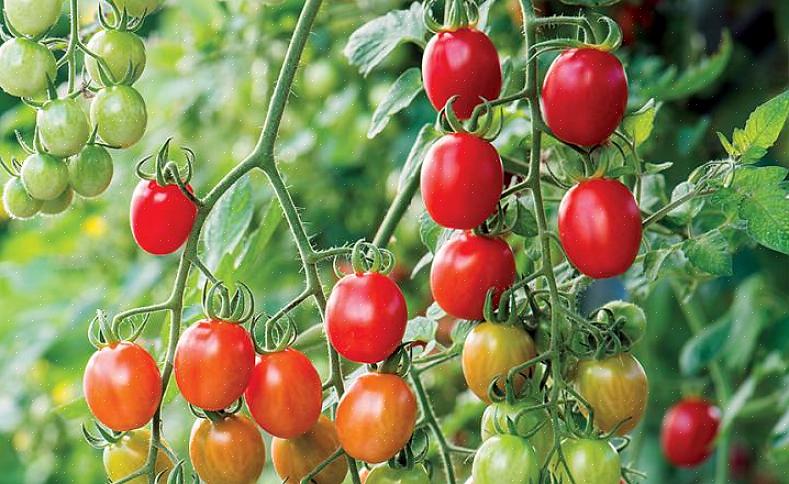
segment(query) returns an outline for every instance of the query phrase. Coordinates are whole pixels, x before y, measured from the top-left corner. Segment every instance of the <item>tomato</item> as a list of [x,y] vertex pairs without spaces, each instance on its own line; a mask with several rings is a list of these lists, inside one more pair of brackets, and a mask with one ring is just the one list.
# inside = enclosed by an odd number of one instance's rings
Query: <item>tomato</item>
[[32,198],[44,201],[56,199],[65,191],[68,186],[68,169],[66,164],[61,160],[50,155],[40,153],[28,156],[23,163],[20,175],[25,188]]
[[[489,403],[488,390],[490,386],[497,377],[501,377],[497,384],[500,388],[504,389],[504,380],[510,369],[535,357],[536,351],[534,342],[529,334],[521,328],[506,324],[496,324],[489,322],[483,322],[474,327],[465,340],[462,353],[462,367],[464,376],[469,387],[476,396]],[[525,369],[515,381],[517,388],[521,387],[532,371]]]
[[147,124],[147,112],[145,102],[142,96],[132,87],[119,85],[105,88],[99,91],[91,104],[91,119],[98,129],[98,134],[104,142],[114,147],[127,148],[138,142],[145,132]]
[[245,393],[245,398],[250,412],[257,423],[271,435],[281,438],[293,438],[308,432],[318,421],[322,405],[322,385],[319,374],[311,362],[303,353],[290,348],[285,350],[261,355],[255,366]]
[[441,110],[452,96],[459,96],[452,106],[459,119],[468,119],[476,106],[484,100],[494,100],[498,98],[502,87],[501,68],[497,51],[490,39],[482,32],[472,28],[462,28],[457,30],[439,32],[431,38],[423,54],[422,67],[424,85],[428,97],[436,110]]
[[[619,454],[609,442],[604,440],[581,439],[567,438],[561,444],[562,452],[570,472],[576,484],[619,484],[621,463]],[[557,452],[551,459],[550,472],[561,482],[572,482],[564,465],[559,460]]]
[[18,219],[27,219],[35,215],[41,209],[42,201],[35,199],[29,195],[19,177],[13,177],[6,182],[3,192],[3,204],[6,211],[11,217]]
[[717,435],[721,417],[719,409],[708,402],[697,398],[689,398],[681,401],[670,409],[665,415],[662,423],[661,434],[661,446],[664,454],[669,462],[676,466],[683,467],[693,467],[703,462],[712,454],[714,441]]
[[63,0],[4,0],[3,6],[7,20],[16,31],[24,35],[32,37],[37,37],[46,32],[55,24],[61,13]]
[[531,484],[539,482],[540,468],[533,446],[525,439],[516,436],[506,435],[495,435],[484,442],[478,449],[473,461],[472,476],[474,484],[498,484],[504,481],[513,484]]
[[545,76],[541,97],[542,111],[547,124],[555,136],[564,142],[582,146],[594,146],[600,144],[610,137],[619,125],[624,115],[628,97],[628,81],[622,64],[614,54],[593,48],[580,48],[565,51],[555,59]]
[[[127,84],[133,84],[141,76],[146,64],[146,53],[144,43],[134,32],[114,30],[101,30],[92,37],[87,46],[90,51],[103,59],[114,81],[119,83],[125,80]],[[90,56],[85,56],[85,65],[92,80],[103,87],[97,60]]]
[[409,440],[413,432],[417,415],[417,403],[413,392],[402,378],[394,374],[378,373],[369,373],[359,377],[341,398],[336,411],[336,425],[339,439],[343,448],[351,457],[371,463],[381,463],[396,455]]
[[37,113],[36,123],[40,139],[49,154],[58,157],[66,157],[74,155],[80,152],[87,142],[91,134],[91,129],[86,115],[76,100],[72,99],[57,99],[46,103]]
[[435,301],[449,314],[459,319],[478,320],[483,319],[483,311],[486,295],[489,289],[494,288],[494,304],[497,304],[502,292],[514,282],[516,275],[514,256],[508,244],[500,238],[480,236],[467,232],[454,236],[438,250],[432,264],[430,279],[431,292]]
[[[583,360],[578,363],[575,376],[575,389],[594,410],[594,424],[604,432],[610,432],[618,423],[623,422],[617,431],[617,435],[623,435],[631,431],[640,422],[645,410],[648,394],[648,385],[646,373],[636,358],[627,352],[602,360]],[[585,408],[582,404],[581,409]]]
[[[613,321],[624,320],[624,324],[619,331],[625,336],[631,345],[636,343],[642,339],[646,330],[646,317],[644,311],[637,305],[625,301],[617,300],[605,304],[603,308],[611,311],[614,317]],[[605,312],[599,312],[597,318],[600,321],[612,321],[609,314]]]
[[[273,464],[278,475],[283,481],[288,482],[298,483],[316,467],[337,450],[340,446],[335,427],[333,422],[322,414],[318,421],[306,434],[290,439],[273,438],[271,451]],[[346,476],[348,468],[344,457],[340,456],[320,472],[313,480],[316,484],[341,484]]]
[[[136,187],[132,197],[130,213],[130,221],[133,235],[138,245],[144,250],[154,255],[164,255],[173,253],[181,247],[187,240],[194,224],[197,213],[197,206],[182,193],[177,185],[169,184],[162,187],[154,180],[141,180]],[[191,185],[186,187],[191,191]]]
[[54,81],[56,77],[56,59],[50,50],[43,45],[24,38],[13,38],[0,45],[0,88],[12,96],[21,97],[33,97],[45,92],[48,86],[48,80]]
[[426,156],[421,171],[421,191],[427,211],[435,222],[444,227],[468,230],[482,224],[496,209],[503,187],[503,169],[501,160],[495,148],[488,141],[470,134],[456,133],[443,136],[431,147]]
[[249,333],[239,324],[216,320],[201,320],[185,330],[178,343],[174,359],[175,378],[179,389],[187,402],[199,408],[212,411],[219,411],[230,406],[241,397],[250,379],[255,363],[255,349]]
[[[540,403],[537,399],[530,398],[511,404],[505,402],[495,403],[486,408],[482,418],[481,427],[481,436],[483,441],[487,440],[500,432],[509,433],[508,419],[513,422],[518,436],[525,438],[534,448],[540,466],[544,465],[554,444],[554,434],[549,412],[545,409],[538,409],[521,412]],[[534,431],[538,426],[542,426],[535,434]],[[530,433],[531,437],[526,438]]]
[[[105,447],[103,454],[103,464],[108,477],[112,482],[119,480],[141,468],[146,463],[149,449],[151,435],[148,429],[138,429],[127,433],[117,442]],[[158,449],[155,467],[156,476],[164,472],[163,478],[165,482],[174,465],[164,450]],[[145,484],[149,481],[146,476],[141,476],[126,482],[130,484]],[[168,444],[163,441],[164,446]]]
[[198,419],[192,427],[189,444],[189,454],[191,462],[200,479],[206,484],[248,484],[256,482],[262,472],[265,462],[265,444],[257,428],[251,420],[243,415],[233,415],[218,421],[213,421],[206,419]]
[[560,204],[558,224],[560,241],[569,259],[578,270],[588,276],[599,279],[619,275],[627,271],[637,256],[642,236],[641,218],[639,208],[632,194],[623,184],[616,180],[599,178],[582,182],[570,189],[564,196]]
[[111,182],[114,170],[112,157],[105,147],[97,145],[89,145],[84,147],[80,153],[70,159],[69,166],[69,182],[74,191],[84,197],[91,198],[99,195],[107,189]]
[[410,469],[400,468],[394,469],[387,464],[383,464],[373,468],[368,475],[365,484],[430,484],[430,480],[428,475],[421,465]]
[[62,213],[70,207],[73,200],[74,194],[72,187],[67,187],[61,195],[52,200],[43,201],[40,209],[40,213],[46,215],[57,215]]
[[404,335],[407,321],[407,306],[403,295],[396,283],[386,276],[379,273],[364,273],[362,274],[350,274],[342,278],[333,289],[327,303],[325,323],[327,336],[333,347],[348,360],[360,363],[374,363],[384,360],[394,352],[401,343]]
[[87,364],[83,379],[83,389],[88,406],[95,417],[107,427],[116,431],[125,431],[140,428],[150,421],[157,409],[161,399],[162,381],[156,362],[142,347],[130,342],[118,342],[107,345],[93,354]]
[[121,11],[126,10],[129,15],[138,17],[151,14],[161,6],[164,0],[115,0],[115,4]]

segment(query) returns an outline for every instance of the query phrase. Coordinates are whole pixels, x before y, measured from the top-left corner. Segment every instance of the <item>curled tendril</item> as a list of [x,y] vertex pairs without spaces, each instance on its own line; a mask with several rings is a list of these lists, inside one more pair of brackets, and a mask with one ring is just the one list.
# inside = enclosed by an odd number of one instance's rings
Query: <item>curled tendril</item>
[[232,323],[243,324],[251,318],[254,312],[254,298],[252,293],[248,286],[241,282],[237,283],[237,287],[231,298],[228,288],[220,281],[213,282],[207,279],[203,288],[202,299],[202,304],[205,315],[210,319],[219,320]]
[[84,438],[90,446],[96,449],[102,449],[119,441],[125,436],[127,432],[117,432],[106,427],[96,421],[92,421],[94,427],[99,435],[97,436],[89,431],[87,425],[83,423],[81,426],[82,433]]
[[[250,330],[256,350],[260,354],[279,352],[285,349],[293,344],[298,334],[296,324],[288,314],[278,318],[271,318],[264,314],[259,314],[252,319]],[[264,337],[262,345],[258,340],[256,334],[256,328],[260,321],[265,317],[266,319],[264,326]]]
[[[134,318],[124,318],[114,323],[113,331],[121,340],[133,342],[142,334],[150,318],[150,313],[146,313],[139,324],[135,323]],[[129,326],[131,331],[127,338],[122,335],[122,330],[124,329],[124,325]]]

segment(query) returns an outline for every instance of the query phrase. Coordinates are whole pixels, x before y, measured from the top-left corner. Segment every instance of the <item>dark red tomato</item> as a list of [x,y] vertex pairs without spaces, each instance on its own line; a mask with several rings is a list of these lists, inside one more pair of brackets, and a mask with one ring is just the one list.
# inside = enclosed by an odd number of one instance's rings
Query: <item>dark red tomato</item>
[[497,51],[490,39],[484,33],[472,28],[462,28],[457,30],[438,32],[429,42],[423,55],[422,68],[424,84],[427,95],[436,110],[441,110],[452,96],[459,96],[452,106],[459,119],[468,119],[476,106],[481,103],[482,99],[493,100],[498,98],[501,90],[502,82],[501,68]]
[[432,219],[441,226],[456,229],[469,230],[483,223],[496,209],[503,185],[503,169],[501,160],[495,148],[487,141],[471,134],[460,133],[445,135],[434,144],[427,154],[421,172],[421,190],[426,208]]
[[607,140],[621,122],[626,108],[628,96],[628,86],[626,74],[620,61],[611,53],[592,48],[569,49],[555,59],[546,74],[542,92],[542,110],[546,122],[557,138],[568,143],[583,146],[595,146]]
[[308,358],[298,350],[287,349],[282,351],[261,355],[258,359],[245,393],[245,398],[250,412],[257,423],[270,434],[276,437],[287,439],[299,436],[309,431],[319,419],[322,403],[322,385],[319,374]]
[[483,311],[486,295],[489,289],[495,288],[494,304],[498,303],[501,293],[514,282],[516,275],[514,256],[508,244],[500,238],[479,236],[468,231],[455,236],[443,245],[436,254],[431,269],[430,282],[433,299],[449,314],[459,319],[478,320],[483,319]]
[[638,253],[642,235],[641,215],[637,204],[629,189],[617,180],[599,178],[581,182],[566,193],[560,205],[558,223],[560,241],[569,259],[578,270],[588,276],[599,279],[612,277],[624,273],[632,264]]
[[[132,197],[130,215],[131,226],[133,235],[139,246],[145,251],[154,255],[164,255],[172,253],[179,249],[187,239],[192,229],[197,213],[197,206],[181,192],[177,185],[173,184],[162,187],[154,180],[141,180],[137,186]],[[187,186],[190,191],[192,186]]]
[[662,423],[661,436],[661,445],[665,456],[669,462],[680,467],[692,467],[701,463],[712,454],[712,444],[717,434],[721,418],[719,409],[706,401],[696,398],[689,398],[681,401],[669,410],[665,415]]
[[241,325],[217,320],[202,320],[189,327],[180,338],[175,355],[174,364],[175,378],[180,391],[186,400],[193,405],[206,410],[217,411],[227,408],[240,398],[246,389],[255,365],[255,352],[251,337]]
[[162,381],[158,367],[152,356],[141,347],[131,342],[117,342],[104,347],[93,354],[86,367],[83,380],[83,389],[88,406],[95,417],[105,426],[116,431],[128,431],[142,427],[151,420],[157,409],[161,399]]
[[366,273],[345,275],[334,287],[327,303],[326,316],[326,332],[333,347],[348,360],[360,363],[373,363],[381,361],[391,355],[402,342],[407,322],[407,306],[403,295],[396,283],[386,276],[378,273]]

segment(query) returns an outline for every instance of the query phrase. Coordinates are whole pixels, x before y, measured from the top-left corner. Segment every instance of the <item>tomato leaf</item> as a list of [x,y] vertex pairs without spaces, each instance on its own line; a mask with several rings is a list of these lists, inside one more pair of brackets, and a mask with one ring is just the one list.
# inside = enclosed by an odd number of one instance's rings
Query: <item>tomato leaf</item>
[[649,252],[644,256],[643,265],[644,275],[648,282],[653,282],[659,277],[661,268],[668,257],[674,252],[674,248],[666,248]]
[[789,191],[784,181],[788,170],[778,166],[770,166],[758,168],[737,169],[731,189],[720,195],[718,202],[725,201],[725,197],[735,197],[734,206],[738,207],[737,213],[738,217],[746,222],[746,229],[749,236],[762,245],[785,254],[789,254]]
[[666,162],[657,164],[646,162],[648,163],[644,163],[644,174],[655,174],[660,173],[672,167],[674,162]]
[[744,281],[737,289],[730,311],[732,319],[732,326],[731,335],[725,349],[727,367],[735,370],[742,371],[746,369],[756,348],[758,338],[763,329],[770,323],[769,305],[773,296],[765,280],[759,276],[752,276]]
[[523,237],[535,237],[539,234],[537,221],[532,210],[523,200],[519,200],[516,206],[516,219],[514,224],[512,227],[512,232]]
[[243,250],[236,259],[234,266],[236,270],[243,270],[248,267],[255,267],[253,260],[262,254],[274,235],[283,218],[283,213],[279,203],[276,199],[272,199],[269,203],[264,212],[260,223],[258,227],[249,238],[246,243]]
[[[678,224],[683,225],[689,223],[702,210],[704,203],[704,198],[696,197],[678,206],[669,212],[668,216]],[[672,191],[671,202],[676,201],[689,194],[696,189],[695,185],[689,182],[685,181],[678,184]]]
[[423,212],[419,219],[420,237],[424,245],[429,249],[431,253],[435,253],[451,236],[453,231],[442,227],[437,224],[432,220],[427,212]]
[[70,402],[56,407],[52,411],[54,414],[66,420],[86,419],[91,417],[90,410],[84,397],[80,397]]
[[221,197],[206,221],[203,238],[205,249],[204,261],[210,270],[216,268],[221,260],[223,255],[234,251],[243,238],[253,217],[254,205],[252,201],[252,194],[249,176],[245,176]]
[[422,316],[418,316],[408,321],[403,339],[403,341],[421,341],[427,343],[429,343],[435,340],[436,331],[438,327],[438,322],[427,317]]
[[695,376],[721,354],[731,330],[732,318],[724,317],[719,321],[712,325],[705,327],[702,331],[686,342],[681,351],[679,362],[682,374],[686,376]]
[[720,434],[725,432],[755,393],[759,383],[769,377],[786,372],[787,364],[777,352],[773,352],[768,355],[754,370],[748,378],[743,382],[729,401],[723,411]]
[[643,144],[651,135],[654,125],[654,121],[659,105],[654,102],[656,101],[652,98],[641,108],[637,111],[626,116],[622,123],[622,127],[627,134],[632,138],[636,146]]
[[698,268],[710,274],[721,276],[728,276],[732,274],[732,257],[728,242],[721,232],[716,229],[696,238],[686,241],[683,245],[683,250],[692,264]]
[[390,117],[409,106],[413,100],[422,90],[422,83],[421,72],[419,68],[413,67],[405,71],[392,85],[382,101],[376,109],[372,117],[371,125],[367,133],[368,139],[372,139],[380,133],[385,128],[389,121]]
[[[747,121],[744,129],[736,128],[733,134],[733,147],[726,141],[724,148],[731,154],[737,154],[739,163],[750,164],[759,161],[776,141],[789,115],[789,89],[761,105],[752,112]],[[723,144],[724,137],[720,140]],[[729,151],[731,148],[734,152]]]
[[427,152],[432,144],[440,135],[432,124],[425,124],[419,132],[402,169],[398,185],[398,191],[402,190],[409,179],[413,176],[418,176],[422,163]]

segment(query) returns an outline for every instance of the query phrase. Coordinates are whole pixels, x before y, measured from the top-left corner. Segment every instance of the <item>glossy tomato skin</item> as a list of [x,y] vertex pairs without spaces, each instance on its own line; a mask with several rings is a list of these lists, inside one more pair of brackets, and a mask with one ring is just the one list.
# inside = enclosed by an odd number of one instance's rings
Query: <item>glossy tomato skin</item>
[[[114,481],[122,479],[145,465],[148,454],[151,435],[148,429],[139,429],[127,433],[119,441],[104,448],[103,453],[103,462],[106,474],[110,480]],[[163,478],[165,482],[173,467],[173,463],[164,451],[159,449],[157,453],[157,458],[155,468],[156,476],[164,472]],[[131,484],[147,484],[148,480],[144,475],[128,481]]]
[[558,224],[560,241],[569,259],[578,270],[586,275],[597,279],[617,276],[628,270],[637,256],[642,236],[641,218],[639,208],[631,192],[618,180],[598,178],[584,181],[570,189],[564,196],[560,205]]
[[204,484],[248,484],[256,482],[262,472],[265,461],[265,445],[259,431],[252,421],[245,416],[236,414],[215,422],[205,419],[198,419],[192,427],[189,445],[189,456],[195,470]]
[[402,342],[407,321],[407,306],[403,295],[396,283],[386,276],[379,273],[347,274],[334,287],[327,303],[326,316],[326,332],[333,347],[346,359],[359,363],[373,363],[381,361],[391,355]]
[[557,138],[568,143],[583,146],[595,146],[607,140],[620,124],[625,112],[628,96],[628,88],[627,77],[620,61],[611,53],[592,48],[569,49],[556,58],[546,73],[541,96],[542,112],[547,124]]
[[218,411],[229,407],[242,396],[250,379],[255,363],[255,349],[250,335],[241,325],[217,320],[202,320],[192,325],[184,331],[177,345],[174,361],[175,378],[179,389],[186,401],[199,408],[212,411]]
[[648,398],[648,383],[645,371],[636,358],[627,352],[601,360],[583,360],[577,365],[575,377],[575,390],[594,408],[594,424],[604,432],[610,432],[618,423],[623,422],[617,431],[617,435],[623,435],[635,428],[643,416]]
[[393,457],[409,440],[413,432],[417,415],[417,403],[413,392],[403,379],[397,375],[381,373],[369,373],[359,377],[349,388],[340,400],[336,414],[336,426],[340,442],[347,454],[357,459],[372,463],[381,463]]
[[498,484],[504,482],[515,484],[530,484],[539,482],[540,468],[533,446],[526,440],[517,436],[504,434],[491,437],[482,444],[475,455],[472,468],[472,476],[474,484]]
[[[616,300],[607,303],[602,307],[613,313],[613,323],[623,319],[625,321],[620,330],[621,334],[626,337],[627,343],[634,345],[642,339],[646,331],[646,316],[642,308],[632,303],[620,300]],[[612,322],[610,314],[600,311],[597,316],[598,321],[607,322]]]
[[365,484],[430,484],[430,479],[424,469],[420,466],[416,466],[411,469],[400,468],[396,469],[391,467],[387,464],[382,464],[373,468],[366,477]]
[[705,461],[711,454],[713,450],[713,442],[718,433],[721,417],[719,409],[708,402],[697,398],[688,398],[678,403],[666,413],[662,423],[661,436],[661,446],[668,461],[678,467],[693,467]]
[[[87,46],[89,50],[103,59],[108,68],[109,72],[116,82],[126,81],[130,84],[134,83],[141,76],[146,64],[146,53],[143,41],[134,32],[114,30],[101,30],[90,39]],[[98,61],[90,56],[86,56],[85,65],[92,80],[100,86],[104,86],[100,74]]]
[[[132,197],[130,212],[130,219],[133,236],[140,247],[147,252],[154,255],[164,255],[173,253],[185,243],[192,229],[197,213],[197,206],[185,196],[175,184],[169,184],[162,187],[154,180],[141,180],[136,187]],[[192,190],[191,186],[187,185],[188,190]]]
[[[512,404],[504,402],[495,403],[488,406],[483,414],[481,425],[481,436],[483,441],[502,433],[510,433],[507,418],[514,423],[517,436],[524,438],[533,446],[540,466],[545,464],[554,444],[554,433],[549,413],[545,408],[526,410],[542,403],[532,397]],[[535,431],[539,426],[539,430]]]
[[[307,432],[300,436],[289,439],[273,438],[271,446],[272,461],[278,475],[283,481],[298,483],[316,467],[338,449],[340,445],[336,430],[333,422],[322,414],[317,423]],[[347,463],[345,459],[341,458],[335,460],[318,474],[314,479],[315,484],[341,484],[347,473]]]
[[493,100],[498,98],[501,90],[502,80],[500,63],[497,51],[490,39],[484,33],[472,28],[462,28],[457,30],[439,32],[431,38],[423,54],[422,69],[424,85],[428,97],[436,110],[441,110],[452,96],[459,96],[452,106],[459,119],[468,119],[477,105],[482,103],[482,99]]
[[[604,440],[580,439],[570,438],[565,440],[560,444],[567,465],[576,484],[619,484],[621,461],[619,454],[609,442]],[[558,455],[554,454],[549,467],[552,474],[563,482],[572,482],[564,466],[558,459]]]
[[117,85],[101,89],[92,101],[90,112],[90,117],[97,130],[99,137],[108,144],[114,147],[127,148],[137,143],[143,136],[147,127],[147,109],[144,98],[132,87],[125,85]]
[[33,97],[45,92],[48,84],[48,79],[55,79],[57,70],[55,57],[49,49],[43,45],[24,38],[13,38],[3,43],[0,47],[0,63],[3,67],[0,71],[0,88],[12,96],[21,97]]
[[3,7],[9,23],[14,29],[23,34],[32,37],[37,37],[46,32],[55,24],[61,13],[63,0],[5,0]]
[[483,319],[484,302],[489,288],[495,288],[494,304],[498,303],[501,293],[514,282],[516,275],[514,256],[508,244],[500,238],[479,236],[468,231],[454,236],[437,251],[431,267],[430,282],[431,290],[434,300],[449,314],[459,319],[476,320]]
[[75,155],[81,151],[89,139],[91,132],[87,117],[77,101],[72,99],[59,99],[49,101],[37,111],[36,123],[40,139],[49,154],[58,157],[66,157]]
[[495,148],[488,141],[468,133],[454,133],[443,136],[432,146],[427,154],[421,170],[421,191],[425,206],[432,219],[441,226],[454,229],[469,230],[483,223],[496,209],[503,185],[503,169],[501,160]]
[[150,421],[157,409],[161,398],[162,381],[159,370],[153,357],[141,347],[131,342],[119,342],[108,345],[93,354],[86,367],[83,380],[83,390],[88,406],[95,417],[108,428],[117,431],[126,431],[140,428]]
[[245,393],[245,399],[250,412],[257,423],[268,433],[278,438],[294,438],[307,432],[315,425],[319,418],[322,404],[322,385],[318,372],[307,357],[302,353],[293,349],[287,349],[282,351],[270,353],[259,356]]

